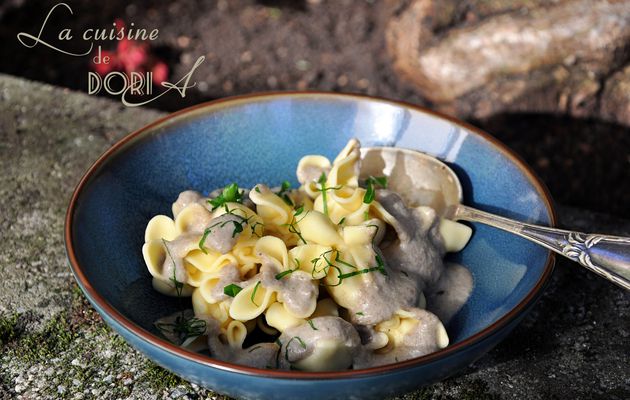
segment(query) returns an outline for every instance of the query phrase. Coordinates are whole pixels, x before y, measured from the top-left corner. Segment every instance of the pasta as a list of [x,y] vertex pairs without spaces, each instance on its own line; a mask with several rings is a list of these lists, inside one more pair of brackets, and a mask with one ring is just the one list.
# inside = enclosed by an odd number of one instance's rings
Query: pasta
[[445,252],[461,251],[473,234],[469,227],[437,216],[435,210],[427,205],[409,209],[398,194],[387,190],[387,177],[361,177],[360,143],[353,138],[332,162],[324,156],[308,155],[299,160],[296,173],[300,186],[293,190],[287,180],[275,189],[261,183],[246,191],[233,184],[214,191],[207,197],[195,191],[182,192],[172,206],[173,217],[158,214],[147,223],[142,253],[154,288],[165,295],[191,298],[192,310],[161,318],[155,325],[167,339],[194,350],[207,348],[213,357],[254,367],[324,371],[375,366],[417,357],[448,346],[449,340],[445,326],[467,300],[473,284],[471,275],[465,267],[442,263]]

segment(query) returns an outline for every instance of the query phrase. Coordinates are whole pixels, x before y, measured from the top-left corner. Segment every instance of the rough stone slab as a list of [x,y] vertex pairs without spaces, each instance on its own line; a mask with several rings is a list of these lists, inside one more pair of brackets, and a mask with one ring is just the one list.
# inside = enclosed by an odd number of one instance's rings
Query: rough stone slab
[[[128,397],[134,399],[179,398],[223,398],[215,394],[180,380],[156,366],[125,344],[121,338],[107,328],[78,291],[67,265],[63,244],[63,219],[70,196],[81,175],[100,154],[121,136],[155,119],[162,114],[146,109],[126,109],[118,103],[0,74],[0,196],[2,200],[0,238],[3,244],[0,253],[0,398],[111,398]],[[523,399],[630,398],[629,366],[630,295],[568,261],[558,263],[552,280],[541,301],[512,334],[494,350],[457,376],[400,398],[407,399],[444,398],[514,398]],[[630,223],[607,215],[590,213],[579,209],[559,208],[563,227],[630,235]]]

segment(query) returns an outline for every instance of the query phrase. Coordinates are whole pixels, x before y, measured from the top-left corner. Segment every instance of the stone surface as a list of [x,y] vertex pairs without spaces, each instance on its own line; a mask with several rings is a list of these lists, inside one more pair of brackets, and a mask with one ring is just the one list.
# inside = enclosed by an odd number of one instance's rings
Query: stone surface
[[[93,161],[118,138],[158,117],[159,113],[144,109],[126,109],[117,103],[0,74],[0,197],[2,201],[0,237],[3,243],[0,253],[0,388],[0,398],[155,398],[224,398],[219,395],[187,383],[160,368],[126,345],[122,339],[106,327],[75,285],[66,261],[63,244],[63,217],[74,185]],[[405,396],[400,399],[453,398],[583,399],[624,399],[630,397],[629,343],[630,331],[630,295],[563,259],[558,264],[552,280],[541,301],[512,334],[494,350],[457,376]],[[578,209],[560,208],[560,218],[566,228],[630,235],[630,222],[603,214],[586,213]]]

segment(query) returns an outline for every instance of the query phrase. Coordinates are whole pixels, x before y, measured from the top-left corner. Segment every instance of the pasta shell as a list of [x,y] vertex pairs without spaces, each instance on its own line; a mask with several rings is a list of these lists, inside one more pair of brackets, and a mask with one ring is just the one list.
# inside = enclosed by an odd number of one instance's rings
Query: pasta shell
[[159,240],[164,239],[169,241],[175,239],[178,235],[178,233],[173,220],[167,216],[161,215],[157,215],[150,220],[145,230],[145,242],[149,242],[155,240]]

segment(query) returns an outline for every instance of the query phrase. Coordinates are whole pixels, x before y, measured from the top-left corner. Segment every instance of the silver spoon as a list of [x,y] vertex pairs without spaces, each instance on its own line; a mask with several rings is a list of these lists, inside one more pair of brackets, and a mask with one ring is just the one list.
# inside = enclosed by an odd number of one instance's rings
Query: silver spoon
[[410,207],[425,205],[434,208],[440,216],[453,220],[462,220],[486,224],[520,236],[547,248],[572,260],[624,288],[630,291],[630,238],[598,234],[590,234],[564,230],[524,223],[475,209],[462,204],[463,196],[462,187],[456,174],[446,164],[435,158],[413,150],[389,147],[367,147],[361,149],[362,160],[361,177],[388,175],[388,187],[400,194]]

